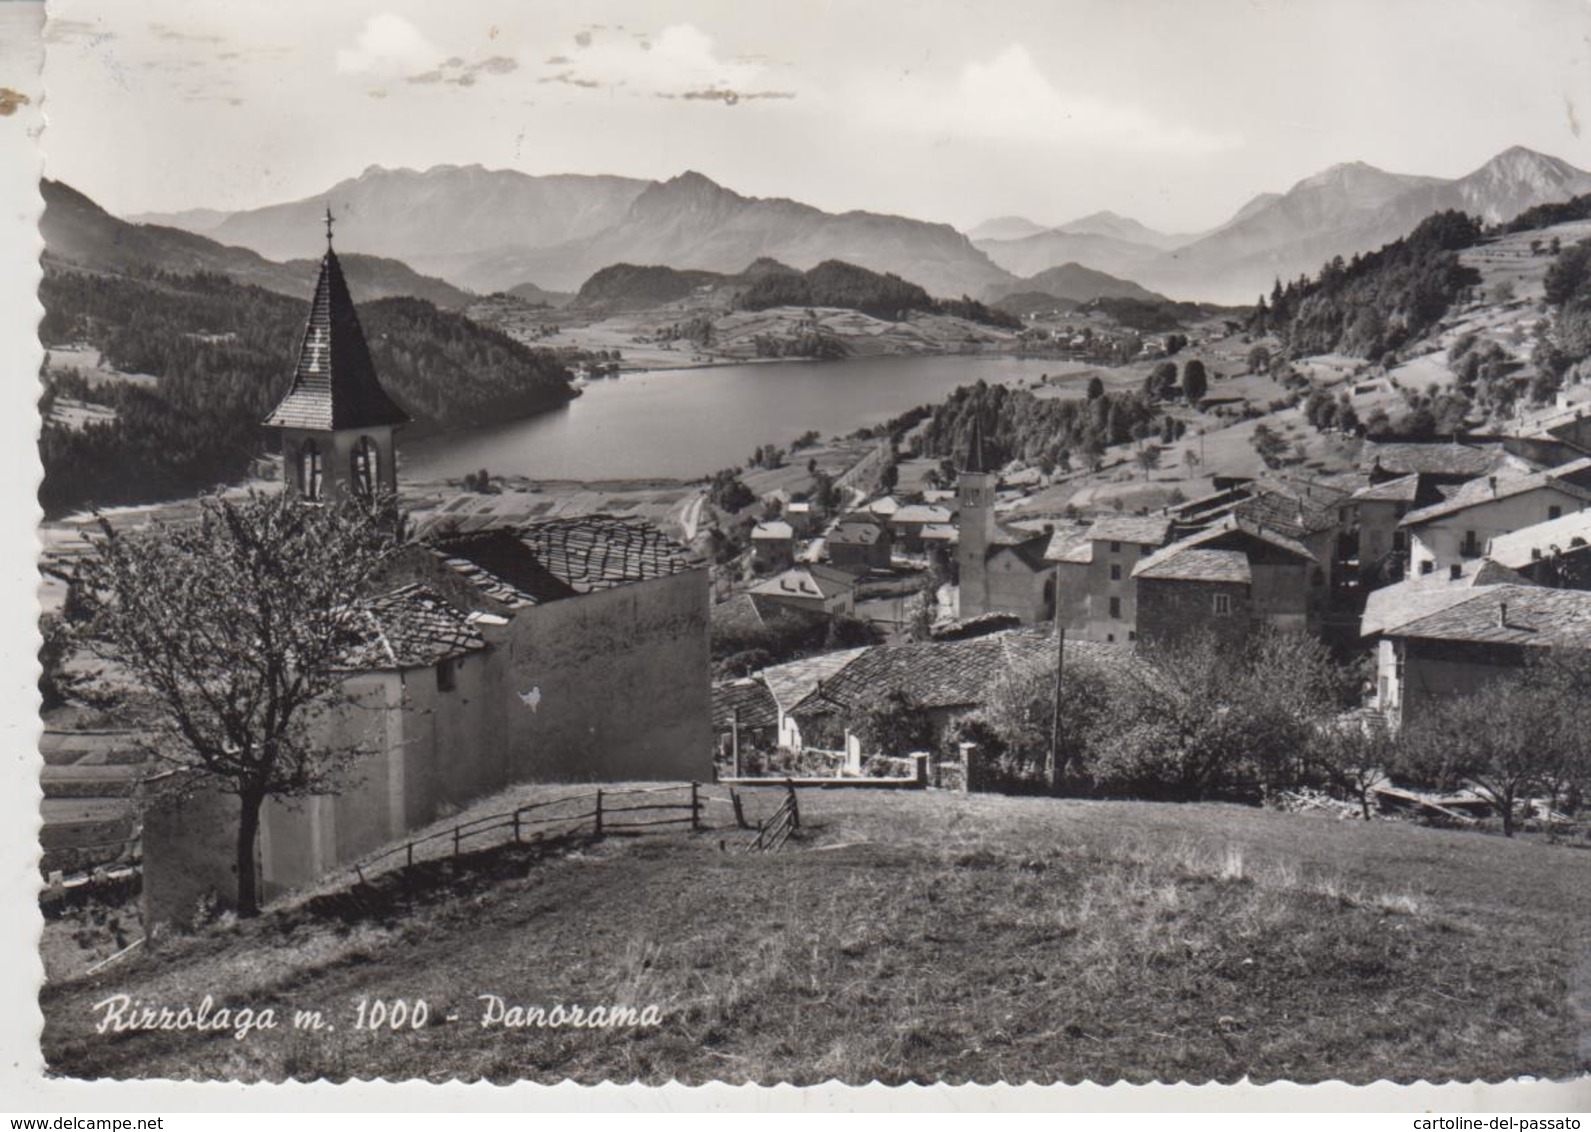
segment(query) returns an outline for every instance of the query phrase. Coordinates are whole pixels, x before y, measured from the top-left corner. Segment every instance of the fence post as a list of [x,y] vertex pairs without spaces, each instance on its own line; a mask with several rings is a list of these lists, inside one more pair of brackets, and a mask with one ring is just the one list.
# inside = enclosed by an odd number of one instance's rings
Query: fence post
[[699,809],[700,805],[699,798],[699,788],[697,783],[693,781],[690,786],[691,796],[691,826],[693,832],[699,832],[701,828]]
[[515,844],[521,843],[521,811],[517,809],[513,813],[513,836]]
[[787,787],[790,810],[790,825],[792,829],[800,829],[799,809],[796,789],[792,783]]
[[414,862],[414,844],[412,841],[406,844],[406,854],[405,873],[412,869]]
[[456,857],[460,854],[460,842],[461,838],[459,826],[455,826],[453,830],[453,856]]
[[731,788],[730,796],[736,822],[738,828],[743,830],[751,828],[745,816],[742,797],[735,789]]
[[599,788],[596,792],[596,798],[594,820],[594,832],[596,837],[601,837],[603,832],[603,818],[602,811],[603,791]]

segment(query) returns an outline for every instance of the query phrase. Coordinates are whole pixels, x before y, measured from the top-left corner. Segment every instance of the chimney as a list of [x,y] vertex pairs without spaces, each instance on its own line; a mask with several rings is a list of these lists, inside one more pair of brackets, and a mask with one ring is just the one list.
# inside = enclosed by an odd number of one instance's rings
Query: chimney
[[1458,563],[1450,564],[1450,579],[1455,581],[1461,579],[1462,575],[1462,565]]
[[1498,610],[1498,628],[1508,628],[1508,623],[1507,617],[1508,611],[1508,606],[1506,602],[1500,602]]
[[1494,474],[1487,477],[1489,486],[1492,493],[1495,496],[1497,492],[1497,478]]

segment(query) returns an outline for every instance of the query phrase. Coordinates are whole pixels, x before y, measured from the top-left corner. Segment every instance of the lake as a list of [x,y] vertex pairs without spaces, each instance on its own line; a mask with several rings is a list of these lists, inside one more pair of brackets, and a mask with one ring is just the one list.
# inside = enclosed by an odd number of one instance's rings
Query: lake
[[769,442],[784,445],[809,429],[827,437],[882,423],[917,405],[941,401],[956,387],[982,381],[1011,384],[1036,381],[1044,374],[1077,374],[1079,383],[1092,368],[1060,360],[975,356],[852,359],[830,362],[786,362],[633,373],[589,383],[583,395],[561,409],[494,426],[419,440],[401,445],[403,477],[416,480],[456,478],[483,468],[494,474],[546,479],[697,478],[744,462],[756,447]]

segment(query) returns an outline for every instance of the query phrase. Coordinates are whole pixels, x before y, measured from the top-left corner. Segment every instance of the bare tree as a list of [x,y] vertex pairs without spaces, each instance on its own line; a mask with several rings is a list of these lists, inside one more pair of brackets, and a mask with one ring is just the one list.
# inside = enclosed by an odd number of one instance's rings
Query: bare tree
[[331,749],[315,736],[316,716],[348,700],[342,689],[351,657],[368,638],[368,621],[359,603],[377,573],[399,544],[391,505],[307,505],[287,494],[250,494],[242,499],[202,496],[196,521],[153,524],[144,530],[120,531],[102,517],[76,579],[84,613],[74,637],[108,664],[99,677],[147,713],[157,756],[240,800],[236,848],[238,913],[252,916],[260,909],[253,856],[265,799],[337,793],[361,748]]

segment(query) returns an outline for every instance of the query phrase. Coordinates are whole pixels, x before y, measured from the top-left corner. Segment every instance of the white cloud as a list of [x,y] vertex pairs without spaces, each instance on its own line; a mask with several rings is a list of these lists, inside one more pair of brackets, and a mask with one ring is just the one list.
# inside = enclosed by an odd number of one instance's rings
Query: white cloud
[[552,80],[583,86],[624,87],[645,94],[679,94],[686,91],[712,89],[742,91],[757,85],[766,68],[759,62],[719,59],[712,39],[691,24],[670,25],[655,36],[632,35],[600,37],[584,32],[554,53]]
[[896,128],[911,127],[922,131],[1028,143],[1078,144],[1109,150],[1176,155],[1196,155],[1230,150],[1242,145],[1242,138],[1232,133],[1215,133],[1160,120],[1140,107],[1058,89],[1040,69],[1025,47],[1015,43],[988,62],[968,62],[953,87],[934,92],[896,87],[876,92],[864,103],[881,122]]
[[339,72],[361,74],[404,75],[436,67],[444,57],[444,53],[438,49],[409,21],[393,13],[382,13],[367,19],[352,48],[339,49],[336,54],[336,68]]

